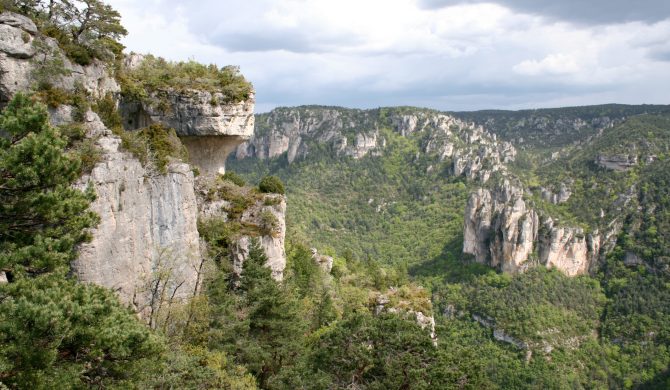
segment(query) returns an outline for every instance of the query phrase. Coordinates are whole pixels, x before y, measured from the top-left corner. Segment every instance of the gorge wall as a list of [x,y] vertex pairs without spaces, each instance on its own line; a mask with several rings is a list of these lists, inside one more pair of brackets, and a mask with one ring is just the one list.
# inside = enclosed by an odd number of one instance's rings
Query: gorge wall
[[574,276],[588,273],[591,267],[597,261],[604,237],[596,231],[586,235],[581,228],[556,226],[552,218],[539,215],[524,199],[524,192],[520,184],[507,179],[492,189],[480,189],[470,195],[465,211],[463,252],[473,256],[477,262],[501,269],[504,272],[515,273],[525,271],[529,266],[542,265],[548,268],[555,268],[570,276]]
[[[313,158],[317,161],[324,153],[342,159],[376,158],[385,154],[391,137],[400,136],[418,143],[421,149],[414,160],[428,160],[427,172],[436,171],[450,177],[462,177],[472,190],[464,211],[462,253],[472,256],[475,261],[511,273],[524,272],[528,267],[540,265],[549,268],[556,268],[570,277],[590,272],[600,257],[611,245],[621,223],[614,222],[605,229],[585,232],[583,228],[564,223],[537,206],[536,200],[555,205],[567,203],[571,198],[575,183],[568,179],[554,185],[546,185],[529,190],[509,167],[515,162],[518,152],[511,142],[505,141],[487,130],[487,124],[503,127],[502,122],[469,121],[455,115],[428,110],[397,108],[369,110],[354,110],[330,107],[308,107],[282,108],[257,116],[257,133],[248,141],[237,148],[235,159],[284,159],[290,165],[297,161]],[[578,119],[541,117],[527,123],[520,119],[518,126],[534,128],[538,126],[558,135],[551,142],[560,142],[564,133],[571,134],[588,126],[600,129],[609,128],[620,119],[596,118],[588,122]],[[522,131],[513,126],[515,136]]]
[[[135,130],[157,122],[174,129],[188,150],[190,162],[205,172],[212,173],[225,173],[225,159],[240,144],[248,140],[254,133],[254,115],[255,99],[253,94],[247,99],[241,102],[221,103],[226,101],[225,95],[221,92],[194,89],[180,90],[173,88],[166,88],[156,91],[148,91],[148,96],[140,101],[121,99],[119,108],[124,121],[124,127],[128,130]],[[137,54],[130,54],[124,61],[126,69],[130,70],[142,64],[144,56]]]
[[[86,128],[86,137],[93,140],[100,153],[100,161],[76,184],[80,188],[92,187],[97,196],[90,208],[100,216],[100,223],[91,232],[92,240],[81,246],[78,258],[72,263],[72,272],[83,282],[95,283],[116,291],[120,298],[145,317],[154,309],[157,294],[175,301],[188,298],[197,293],[202,265],[206,257],[197,227],[197,222],[205,205],[196,194],[196,182],[192,166],[182,160],[168,163],[165,174],[141,163],[137,157],[124,149],[122,139],[104,125],[96,113],[89,111],[83,113],[83,118],[75,118],[76,107],[63,104],[49,109],[52,125],[57,126],[75,123]],[[120,107],[124,125],[134,130],[156,122],[174,128],[189,151],[192,163],[201,168],[204,176],[210,176],[225,169],[225,160],[228,153],[254,133],[254,98],[238,103],[211,105],[218,93],[196,90],[184,91],[166,90],[149,97],[146,103],[133,106],[123,103],[120,87],[106,64],[96,60],[90,66],[81,66],[71,62],[53,39],[41,35],[31,19],[5,11],[0,17],[0,104],[7,103],[16,92],[34,91],[41,80],[67,93],[82,89],[91,101],[111,95]],[[257,216],[253,213],[270,208],[279,225],[270,237],[261,237],[262,244],[270,260],[268,264],[277,279],[281,279],[285,262],[284,242],[285,228],[285,201],[282,197],[273,207],[266,207],[263,202],[249,210],[245,217],[250,224]],[[63,63],[59,77],[39,80],[45,63]],[[239,237],[238,247],[248,246],[248,237]],[[132,55],[125,63],[137,63],[142,59]],[[157,108],[157,100],[168,101],[168,107]],[[243,254],[236,257],[239,266],[244,259]]]

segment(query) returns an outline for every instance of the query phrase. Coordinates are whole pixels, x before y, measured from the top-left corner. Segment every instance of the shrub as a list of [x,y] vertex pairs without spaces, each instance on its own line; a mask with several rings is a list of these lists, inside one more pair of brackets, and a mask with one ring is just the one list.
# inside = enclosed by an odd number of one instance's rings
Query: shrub
[[259,182],[259,190],[264,193],[270,193],[285,194],[285,190],[284,186],[282,182],[278,177],[274,176],[266,176]]
[[71,95],[66,91],[60,88],[52,86],[51,84],[44,84],[38,86],[38,91],[35,96],[44,103],[51,108],[56,108],[63,104],[67,104],[71,102]]
[[116,102],[111,93],[107,93],[104,97],[97,100],[95,104],[91,107],[93,111],[97,113],[102,121],[106,127],[115,131],[122,128],[122,118],[119,112],[118,113]]
[[234,172],[227,172],[220,177],[224,180],[230,181],[236,185],[241,187],[245,185],[245,180],[240,176]]
[[137,131],[126,131],[121,128],[116,128],[112,130],[122,139],[122,147],[139,159],[143,166],[148,167],[154,166],[159,173],[163,174],[167,173],[167,167],[172,160],[180,160],[184,161],[188,160],[188,152],[176,134],[175,130],[164,126],[160,124],[154,124]]
[[131,100],[142,101],[147,98],[147,92],[155,92],[169,88],[181,91],[189,89],[195,89],[208,91],[214,94],[210,100],[210,104],[215,105],[222,103],[232,103],[247,100],[252,92],[252,86],[240,73],[238,68],[234,66],[227,66],[220,68],[215,65],[203,65],[194,61],[182,62],[171,62],[159,57],[146,55],[140,65],[135,68],[121,72],[119,78],[122,88],[122,93],[124,97]]
[[87,138],[77,143],[75,147],[75,152],[81,162],[81,166],[80,168],[82,173],[90,173],[93,169],[96,164],[102,160],[102,153],[100,149],[96,146],[94,139]]
[[260,214],[260,223],[261,233],[264,235],[269,235],[274,236],[279,227],[279,222],[277,218],[271,211],[267,210],[263,210]]

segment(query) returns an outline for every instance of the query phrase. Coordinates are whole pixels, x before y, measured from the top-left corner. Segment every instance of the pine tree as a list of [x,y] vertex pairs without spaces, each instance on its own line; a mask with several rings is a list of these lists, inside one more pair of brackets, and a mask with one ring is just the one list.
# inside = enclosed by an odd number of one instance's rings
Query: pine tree
[[241,282],[238,293],[242,294],[243,311],[246,315],[244,321],[247,334],[237,339],[237,352],[245,365],[257,378],[261,388],[273,387],[272,383],[278,381],[282,370],[289,369],[296,365],[303,354],[303,340],[307,327],[306,320],[300,316],[299,302],[292,292],[274,280],[270,269],[266,267],[267,257],[255,238],[251,245],[248,258],[244,262]]
[[163,346],[161,339],[152,334],[146,326],[138,320],[132,311],[122,306],[112,292],[97,286],[81,284],[54,274],[30,278],[24,278],[16,282],[0,285],[0,381],[13,388],[23,388],[56,389],[89,387],[104,388],[112,384],[124,387],[145,375],[146,371],[159,364],[155,359],[160,356]]
[[66,143],[55,129],[48,124],[46,108],[19,93],[0,115],[0,140],[0,270],[5,271],[10,279],[28,274],[35,275],[60,270],[64,272],[74,256],[75,245],[85,240],[87,236],[85,229],[94,226],[98,217],[87,208],[94,195],[91,189],[83,192],[71,186],[80,173],[80,160],[64,151]]

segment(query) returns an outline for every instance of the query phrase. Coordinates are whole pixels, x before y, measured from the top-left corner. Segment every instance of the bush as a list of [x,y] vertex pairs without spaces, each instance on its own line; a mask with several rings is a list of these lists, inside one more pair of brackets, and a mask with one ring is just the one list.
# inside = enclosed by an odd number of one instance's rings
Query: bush
[[116,101],[110,92],[102,98],[98,99],[92,107],[92,110],[98,114],[101,120],[105,125],[106,127],[115,131],[122,128],[122,118],[117,108]]
[[184,161],[188,159],[188,154],[186,149],[176,134],[174,129],[167,128],[160,124],[154,124],[138,131],[128,132],[118,128],[118,134],[122,139],[122,146],[133,154],[145,165],[153,163],[159,172],[163,174],[167,173],[167,167],[171,161],[175,159]]
[[259,182],[259,190],[264,193],[270,193],[285,194],[285,190],[284,186],[282,182],[278,177],[274,176],[266,176]]
[[271,211],[267,210],[263,210],[260,214],[260,220],[261,224],[260,226],[262,235],[266,235],[275,236],[279,227],[279,222],[277,218]]
[[240,176],[234,172],[226,172],[225,174],[220,177],[224,180],[225,180],[229,181],[236,185],[240,187],[244,186],[246,184],[244,179]]
[[227,66],[220,68],[215,65],[203,65],[194,61],[182,62],[171,62],[159,57],[147,55],[138,67],[128,70],[124,70],[119,76],[123,96],[130,100],[143,101],[147,96],[147,92],[157,92],[162,90],[171,89],[182,91],[193,89],[208,91],[213,94],[210,100],[210,104],[215,105],[222,103],[232,103],[247,100],[251,95],[253,89],[251,84],[241,75],[238,68],[234,66]]

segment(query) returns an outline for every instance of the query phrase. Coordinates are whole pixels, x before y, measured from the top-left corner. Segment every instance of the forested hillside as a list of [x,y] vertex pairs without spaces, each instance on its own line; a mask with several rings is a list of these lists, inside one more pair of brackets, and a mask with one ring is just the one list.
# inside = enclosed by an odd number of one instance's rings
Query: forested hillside
[[[408,108],[359,112],[340,109],[347,119],[349,144],[356,145],[355,118],[364,118],[359,134],[377,130],[377,141],[363,157],[348,155],[316,128],[297,126],[302,148],[289,162],[286,152],[271,157],[231,159],[228,167],[253,181],[265,174],[277,174],[287,183],[289,239],[309,243],[346,261],[359,260],[393,265],[397,269],[406,269],[411,280],[430,288],[437,311],[439,345],[452,353],[467,354],[470,367],[488,367],[472,370],[461,367],[476,386],[549,388],[578,387],[628,388],[632,387],[663,388],[670,359],[666,334],[669,276],[664,232],[665,199],[670,199],[664,180],[669,153],[670,123],[666,106],[600,106],[513,112],[483,112],[455,114],[460,118],[480,123],[486,131],[511,141],[519,153],[505,167],[526,187],[524,198],[540,213],[565,226],[577,226],[586,232],[603,232],[615,225],[621,226],[613,238],[615,245],[604,253],[589,275],[570,280],[558,272],[534,270],[522,275],[499,275],[462,254],[463,210],[469,193],[483,183],[454,173],[454,158],[435,158],[427,147],[433,129],[404,133],[393,116],[432,112]],[[269,135],[269,145],[282,134],[288,135],[288,151],[296,136],[291,132],[271,134],[291,115],[261,114],[257,120]],[[314,107],[292,109],[292,121],[317,122]],[[495,185],[495,175],[484,186]],[[563,187],[565,194],[560,202],[558,194]],[[331,117],[333,108],[323,108]]]

